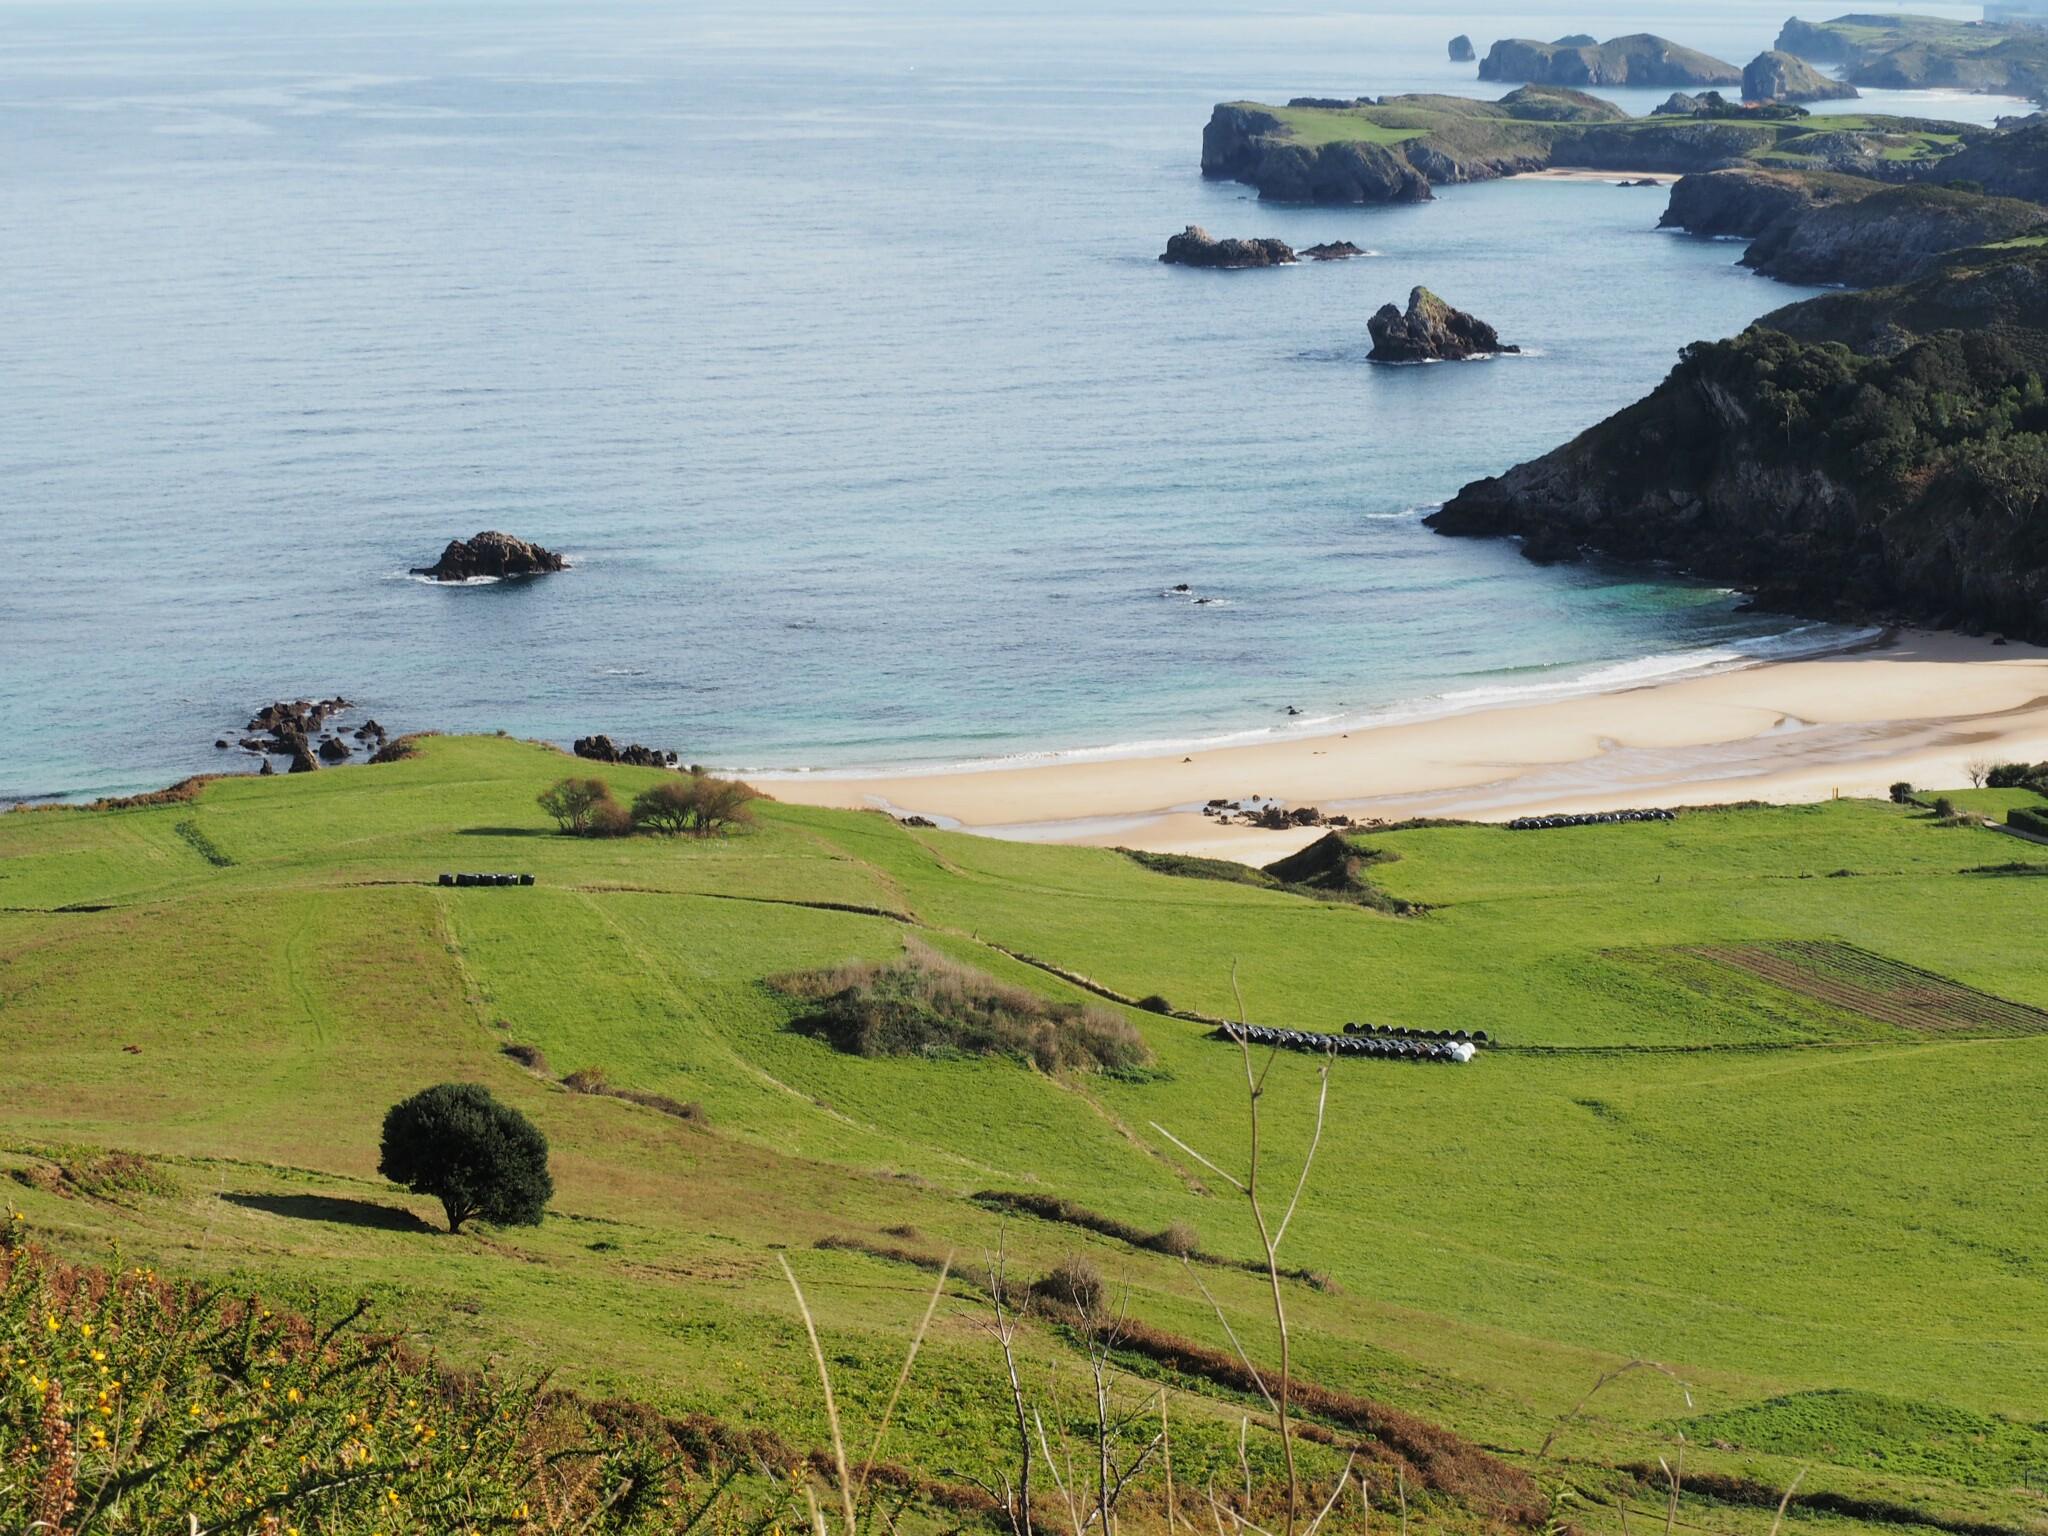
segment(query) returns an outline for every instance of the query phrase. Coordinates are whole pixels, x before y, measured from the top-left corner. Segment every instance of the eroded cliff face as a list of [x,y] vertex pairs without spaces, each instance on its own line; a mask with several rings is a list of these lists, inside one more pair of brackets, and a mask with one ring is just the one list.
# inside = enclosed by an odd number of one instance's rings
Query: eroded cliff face
[[1903,284],[1930,271],[1951,251],[2011,239],[2048,224],[2048,209],[2025,201],[1927,185],[1890,186],[1855,176],[1746,167],[1686,176],[1676,184],[1661,225],[1703,235],[1751,239],[1743,263],[1768,276],[1792,283],[1870,287]]
[[[2048,343],[2048,252],[1953,256],[1938,274],[1902,288],[1799,304],[1734,341],[1696,344],[1656,392],[1551,453],[1466,487],[1426,522],[1445,535],[1521,538],[1526,557],[1545,564],[1598,553],[1633,561],[1669,562],[1704,578],[1749,588],[1766,605],[1819,616],[1985,629],[2048,642],[2048,397],[2040,374]],[[1819,336],[1801,340],[1787,331],[1845,332],[1875,355],[1857,356]],[[1962,331],[1939,323],[1973,314],[1982,324]]]
[[1430,180],[1404,157],[1397,146],[1352,142],[1309,146],[1278,137],[1283,125],[1277,117],[1256,108],[1223,103],[1217,106],[1203,132],[1202,172],[1207,177],[1240,180],[1255,187],[1264,200],[1334,204],[1369,204],[1425,201],[1431,199]]

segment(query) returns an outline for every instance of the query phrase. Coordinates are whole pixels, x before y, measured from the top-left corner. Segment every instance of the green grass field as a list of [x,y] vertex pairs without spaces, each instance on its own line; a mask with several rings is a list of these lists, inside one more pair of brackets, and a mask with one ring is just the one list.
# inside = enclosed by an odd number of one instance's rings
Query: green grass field
[[[1215,1254],[1254,1256],[1250,1217],[1154,1123],[1232,1168],[1244,1159],[1245,1089],[1239,1057],[1199,1023],[1128,1009],[1156,1064],[1126,1076],[1052,1079],[1011,1060],[856,1058],[798,1031],[768,975],[901,953],[907,932],[1010,983],[1112,1007],[1027,960],[1205,1015],[1233,1013],[1233,971],[1255,1022],[1327,1030],[1351,1021],[1485,1030],[1499,1043],[1466,1068],[1335,1061],[1323,1147],[1285,1258],[1330,1277],[1329,1289],[1289,1283],[1299,1373],[1427,1417],[1589,1498],[1573,1518],[1612,1531],[1625,1467],[1684,1452],[1695,1471],[1777,1489],[1807,1465],[1794,1525],[1853,1527],[1883,1505],[1947,1526],[2048,1530],[2048,1201],[2042,1190],[2048,1039],[2026,1021],[2048,1005],[2048,882],[1979,870],[2048,864],[2048,848],[1878,802],[1685,814],[1678,821],[1528,833],[1454,825],[1367,836],[1375,885],[1428,911],[1404,918],[1284,891],[1156,873],[1119,854],[908,830],[882,816],[761,804],[756,828],[719,841],[558,837],[533,797],[581,764],[526,742],[444,738],[395,765],[213,783],[184,804],[0,815],[0,1171],[0,1199],[61,1250],[253,1285],[287,1302],[359,1294],[454,1362],[501,1364],[822,1445],[826,1427],[777,1252],[804,1278],[854,1421],[872,1422],[932,1283],[900,1262],[814,1244],[839,1237],[957,1256],[955,1281],[899,1412],[893,1455],[945,1477],[980,1475],[1005,1456],[998,1367],[976,1278],[999,1240],[1022,1278],[1084,1253],[1157,1329],[1228,1347],[1194,1280],[1199,1272],[1262,1361],[1276,1350],[1259,1282],[1034,1217],[1001,1218],[970,1197],[986,1189],[1051,1193],[1150,1232],[1186,1220]],[[480,1082],[536,1119],[552,1141],[557,1200],[540,1229],[425,1231],[433,1208],[376,1178],[380,1118],[397,1098],[443,1079]],[[1241,1396],[1173,1375],[1181,1475],[1234,1477]],[[1274,1168],[1294,1168],[1311,1124],[1315,1062],[1281,1057],[1263,1101]],[[51,1168],[109,1148],[154,1159],[168,1185],[104,1197],[66,1189]],[[1038,1321],[1025,1332],[1029,1369],[1079,1411],[1080,1353],[1060,1326]],[[702,1104],[707,1124],[564,1088],[554,1078],[590,1067],[618,1086]],[[1664,1362],[1691,1387],[1639,1370],[1600,1392],[1539,1466],[1544,1437],[1601,1374],[1637,1356]],[[1762,1532],[1771,1509],[1688,1496],[1689,1528]],[[1870,999],[1908,970],[1938,979],[1908,1025]],[[530,889],[440,889],[438,873],[531,870]],[[1451,1501],[1420,1498],[1423,1519],[1479,1525]],[[1756,956],[1822,955],[1789,983]],[[546,1053],[545,1077],[502,1054],[514,1042]],[[608,770],[623,799],[658,775]]]

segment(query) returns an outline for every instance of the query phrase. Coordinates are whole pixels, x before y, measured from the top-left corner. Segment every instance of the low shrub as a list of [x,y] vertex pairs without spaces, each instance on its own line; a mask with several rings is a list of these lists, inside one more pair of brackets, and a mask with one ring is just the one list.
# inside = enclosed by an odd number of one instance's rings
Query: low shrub
[[584,835],[597,838],[619,838],[629,836],[636,830],[630,810],[614,801],[608,799],[592,809]]
[[551,1068],[545,1053],[537,1047],[516,1043],[503,1046],[502,1053],[530,1070],[545,1075],[551,1075]]
[[1137,1030],[1125,1020],[1100,1008],[1051,1000],[948,959],[913,938],[902,959],[886,965],[864,962],[770,978],[770,987],[811,1007],[793,1023],[798,1030],[826,1038],[841,1050],[866,1057],[961,1054],[1015,1056],[1049,1073],[1069,1069],[1123,1071],[1146,1065],[1151,1056]]
[[121,1196],[140,1195],[174,1197],[183,1191],[173,1176],[137,1153],[114,1151],[98,1154],[82,1153],[49,1162],[40,1162],[12,1171],[16,1182],[65,1199],[82,1196],[118,1203]]
[[[172,1282],[145,1268],[77,1269],[22,1236],[0,1243],[0,1327],[12,1368],[0,1401],[0,1518],[6,1529],[104,1533],[346,1531],[598,1531],[627,1536],[674,1532],[676,1509],[704,1502],[713,1490],[673,1422],[643,1410],[636,1418],[546,1385],[441,1370],[395,1336],[373,1335],[357,1312],[309,1318],[266,1306],[229,1287]],[[732,1529],[760,1528],[736,1506],[719,1512]],[[799,1459],[786,1448],[772,1461],[778,1472]]]
[[588,1068],[575,1071],[560,1079],[563,1086],[575,1093],[608,1097],[651,1109],[675,1118],[702,1125],[709,1124],[708,1116],[700,1103],[679,1101],[667,1096],[635,1089],[613,1087],[602,1069]]
[[1141,1246],[1177,1258],[1192,1258],[1201,1252],[1199,1237],[1193,1226],[1183,1221],[1176,1221],[1163,1230],[1144,1239]]
[[1902,805],[1913,803],[1914,787],[1908,781],[1896,781],[1889,788],[1888,794],[1892,803]]
[[1087,1315],[1096,1313],[1101,1307],[1107,1289],[1101,1273],[1090,1261],[1078,1256],[1070,1256],[1063,1259],[1030,1286],[1030,1293],[1033,1298],[1053,1301]]
[[1154,993],[1139,999],[1137,1006],[1141,1009],[1158,1015],[1168,1015],[1173,1011],[1170,1003],[1164,996]]

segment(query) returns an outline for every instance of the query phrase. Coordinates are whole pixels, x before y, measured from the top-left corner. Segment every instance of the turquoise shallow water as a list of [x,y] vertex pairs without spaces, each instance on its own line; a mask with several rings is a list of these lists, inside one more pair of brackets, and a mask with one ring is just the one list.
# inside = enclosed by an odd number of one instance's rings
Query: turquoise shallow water
[[[1416,518],[1464,482],[1551,446],[1648,390],[1691,338],[1724,335],[1798,294],[1735,269],[1737,248],[1655,234],[1660,193],[1530,180],[1447,190],[1434,205],[1383,211],[1268,208],[1197,174],[1200,128],[1216,99],[1482,87],[1443,58],[1445,38],[1657,28],[1741,62],[1771,40],[1783,3],[1418,15],[1350,6],[1270,17],[1207,3],[955,7],[922,0],[779,6],[316,4],[7,6],[0,41],[0,261],[10,276],[6,363],[0,378],[0,521],[13,568],[0,595],[0,798],[126,790],[220,764],[210,742],[270,697],[346,692],[394,728],[498,729],[556,740],[599,729],[745,768],[909,764],[1206,739],[1648,675],[1832,638],[1653,573],[1530,568],[1507,546],[1438,540]],[[1424,281],[1530,350],[1497,363],[1383,371],[1365,365],[1367,315]],[[439,590],[403,576],[453,535],[500,526],[570,552],[575,571],[531,584]],[[1350,263],[1221,275],[1159,265],[1164,238],[1190,221],[1224,233],[1351,239],[1378,254]],[[1959,97],[1916,109],[1983,119],[2012,105]],[[1641,111],[1663,93],[1615,93]]]

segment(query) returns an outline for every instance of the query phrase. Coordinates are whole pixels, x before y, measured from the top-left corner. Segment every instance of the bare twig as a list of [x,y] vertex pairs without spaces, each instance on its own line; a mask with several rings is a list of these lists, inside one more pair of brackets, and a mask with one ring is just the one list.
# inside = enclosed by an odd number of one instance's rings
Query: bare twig
[[949,1275],[952,1255],[948,1254],[942,1265],[926,1309],[914,1334],[899,1374],[879,1422],[869,1450],[860,1472],[853,1502],[857,1507],[863,1502],[872,1469],[887,1433],[892,1417],[933,1319]]
[[1792,1498],[1810,1467],[1802,1467],[1788,1486],[1777,1508],[1768,1536],[1777,1536]]
[[1569,1411],[1556,1422],[1537,1453],[1538,1460],[1546,1458],[1561,1433],[1578,1419],[1592,1398],[1612,1383],[1635,1371],[1648,1370],[1662,1374],[1679,1387],[1688,1409],[1693,1406],[1689,1384],[1668,1367],[1658,1362],[1642,1358],[1635,1358],[1603,1374]]
[[[821,1382],[824,1403],[831,1432],[833,1451],[843,1515],[846,1523],[845,1536],[857,1536],[852,1481],[849,1477],[840,1417],[838,1413],[829,1374],[811,1311],[785,1255],[777,1254],[778,1259],[795,1296],[805,1327]],[[813,1513],[821,1536],[823,1532],[822,1514],[817,1512],[813,1500]]]

